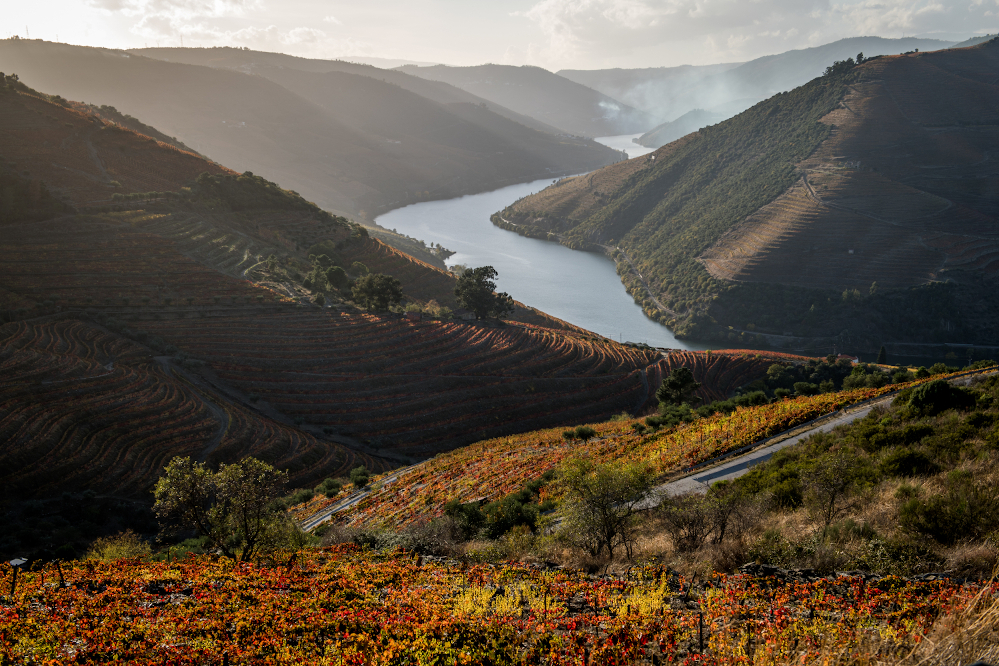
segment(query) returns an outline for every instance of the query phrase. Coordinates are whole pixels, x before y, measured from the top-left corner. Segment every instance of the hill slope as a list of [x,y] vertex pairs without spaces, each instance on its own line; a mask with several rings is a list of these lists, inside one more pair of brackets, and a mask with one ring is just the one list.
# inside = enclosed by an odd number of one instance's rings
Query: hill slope
[[[717,335],[710,318],[739,330],[758,329],[839,340],[874,349],[885,339],[990,343],[995,337],[999,312],[992,287],[999,265],[995,199],[989,196],[997,177],[988,157],[997,138],[994,106],[999,100],[999,44],[993,41],[972,48],[876,58],[858,67],[841,66],[837,72],[770,99],[729,120],[659,149],[653,154],[566,181],[517,203],[502,214],[505,219],[561,232],[568,244],[619,243],[653,292],[641,294],[686,334]],[[646,287],[632,283],[636,294]]]
[[[514,123],[497,115],[483,128],[442,105],[375,78],[339,74],[334,85],[347,110],[365,99],[372,104],[361,111],[380,119],[380,109],[411,110],[418,123],[408,135],[391,126],[352,127],[349,112],[342,118],[337,105],[320,106],[263,77],[230,70],[164,62],[125,52],[47,43],[36,40],[0,40],[0,61],[41,90],[56,91],[69,98],[88,101],[99,100],[173,135],[196,150],[241,171],[249,170],[294,188],[326,208],[369,218],[385,209],[426,198],[446,198],[549,175],[589,169],[621,159],[619,153],[591,142],[556,137],[517,125],[519,146],[502,134]],[[533,142],[539,149],[527,154],[521,146]],[[478,117],[492,113],[481,108]]]
[[[566,72],[567,78],[584,83],[591,80],[594,88],[659,118],[661,123],[669,123],[696,109],[704,109],[722,116],[716,120],[708,120],[690,131],[733,116],[756,103],[779,92],[786,92],[822,74],[826,67],[835,61],[851,58],[862,52],[868,57],[914,51],[929,51],[947,48],[952,44],[940,40],[915,38],[889,39],[877,37],[846,38],[826,45],[761,57],[742,64],[692,67],[621,70],[599,70],[588,72]],[[657,126],[638,141],[643,146],[657,148],[675,139],[668,129]]]
[[405,66],[397,69],[408,74],[431,80],[445,82],[492,102],[537,119],[571,134],[592,137],[626,134],[645,131],[655,124],[654,119],[646,114],[603,94],[538,67],[518,67],[490,64],[472,67],[452,67],[441,65],[430,67]]
[[[339,264],[350,267],[356,262],[399,278],[408,301],[453,303],[454,277],[368,238],[360,228],[253,174],[238,175],[206,160],[48,99],[17,83],[0,92],[4,155],[31,191],[51,193],[52,210],[5,208],[0,243],[0,361],[5,380],[0,396],[0,429],[7,444],[3,453],[4,486],[24,495],[86,489],[142,498],[164,461],[174,454],[197,455],[215,462],[256,454],[292,470],[298,486],[362,465],[382,471],[408,455],[425,456],[472,440],[643,408],[655,392],[647,376],[657,365],[658,354],[615,344],[519,304],[509,324],[406,320],[401,314],[364,312],[348,303],[319,309],[303,284],[311,246],[326,241]],[[387,461],[367,445],[383,447]]]
[[[319,74],[335,72],[364,76],[392,84],[440,104],[484,104],[486,100],[447,83],[420,78],[395,69],[385,69],[355,61],[308,59],[280,53],[263,52],[225,47],[209,48],[152,48],[136,49],[129,52],[164,61],[238,70],[251,74],[259,74],[282,84],[281,70],[294,70]],[[532,117],[517,113],[492,102],[488,108],[499,115],[527,127],[551,134],[558,134],[559,130]]]

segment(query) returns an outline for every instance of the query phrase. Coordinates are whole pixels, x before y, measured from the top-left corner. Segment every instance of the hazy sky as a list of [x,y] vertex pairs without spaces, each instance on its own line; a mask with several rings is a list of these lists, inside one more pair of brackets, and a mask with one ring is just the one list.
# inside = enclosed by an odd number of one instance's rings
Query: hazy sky
[[768,54],[826,43],[844,37],[867,35],[894,37],[917,35],[959,39],[978,34],[999,32],[999,0],[504,0],[353,0],[349,2],[306,0],[39,0],[6,4],[0,20],[0,36],[19,35],[78,44],[125,48],[156,46],[196,46],[233,45],[321,58],[360,55],[468,65],[485,63],[536,64],[550,69],[663,66],[741,61]]

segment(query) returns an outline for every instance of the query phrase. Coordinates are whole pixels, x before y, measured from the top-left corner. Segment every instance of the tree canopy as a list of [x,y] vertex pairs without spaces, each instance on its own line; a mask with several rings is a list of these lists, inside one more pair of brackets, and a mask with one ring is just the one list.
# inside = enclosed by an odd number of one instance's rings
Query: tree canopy
[[188,457],[174,457],[154,488],[155,502],[153,509],[165,532],[194,529],[224,556],[241,561],[249,560],[257,553],[276,547],[286,540],[290,531],[295,529],[274,504],[287,480],[288,475],[257,459],[247,458],[230,465],[223,464],[214,472]]
[[512,297],[505,293],[495,293],[496,285],[494,281],[498,274],[492,266],[481,266],[483,267],[465,269],[459,278],[454,291],[455,295],[462,307],[474,312],[477,318],[501,317],[513,311],[514,306]]
[[399,303],[403,297],[400,280],[387,275],[375,273],[364,275],[357,279],[352,290],[353,297],[356,302],[369,309],[380,310],[386,310],[391,305]]
[[606,548],[608,556],[612,558],[616,547],[624,545],[630,558],[636,527],[635,519],[639,504],[651,491],[655,476],[649,467],[640,465],[631,466],[599,465],[583,458],[567,463],[560,473],[558,483],[564,497],[558,509],[562,522],[559,536],[572,545],[585,549],[593,556],[598,556]]
[[692,372],[688,367],[681,366],[676,368],[665,378],[657,391],[656,396],[660,403],[671,405],[678,405],[695,401],[693,394],[700,387],[700,383],[696,382]]

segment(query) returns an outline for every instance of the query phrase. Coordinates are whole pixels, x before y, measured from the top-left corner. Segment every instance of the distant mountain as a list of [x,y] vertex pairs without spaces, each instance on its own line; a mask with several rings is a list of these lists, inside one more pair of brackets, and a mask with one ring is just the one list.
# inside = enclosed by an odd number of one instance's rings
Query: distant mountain
[[558,75],[595,90],[643,111],[656,118],[663,118],[663,107],[669,105],[669,101],[663,98],[665,89],[685,90],[696,85],[706,77],[716,75],[737,67],[743,63],[727,63],[717,65],[664,67],[632,69],[582,70],[559,70]]
[[[886,54],[897,54],[915,50],[930,51],[951,47],[951,42],[916,38],[890,39],[875,37],[859,37],[846,39],[820,46],[761,57],[745,63],[698,67],[596,70],[588,72],[572,71],[560,73],[577,82],[592,82],[594,88],[632,105],[659,119],[655,125],[673,121],[695,109],[716,110],[737,100],[741,103],[729,109],[725,118],[730,117],[750,106],[779,92],[786,92],[819,76],[835,61],[854,57],[861,51],[868,57]],[[662,143],[642,142],[649,147],[659,147]]]
[[[237,71],[169,62],[120,51],[48,43],[38,40],[0,40],[0,60],[5,70],[16,72],[42,91],[58,90],[69,98],[113,106],[122,113],[138,117],[213,159],[289,185],[326,209],[368,218],[392,207],[426,199],[447,198],[547,176],[588,170],[621,159],[621,154],[591,141],[561,138],[520,125],[486,109],[469,104],[453,109],[387,82],[368,77],[332,72],[315,79],[316,97],[325,95],[330,103],[322,106],[267,78]],[[408,116],[406,126],[394,124],[396,119]],[[384,119],[382,127],[373,119]]]
[[420,66],[432,66],[443,63],[437,63],[426,61],[417,61],[401,59],[386,58],[366,56],[341,56],[338,60],[354,63],[369,65],[380,68],[386,69],[409,65]]
[[859,350],[877,350],[882,341],[992,343],[999,337],[999,169],[989,157],[999,150],[999,39],[968,48],[877,57],[858,66],[842,65],[800,87],[772,97],[733,118],[684,137],[648,155],[563,181],[500,212],[502,219],[543,234],[551,230],[569,247],[597,249],[610,245],[622,265],[619,271],[632,294],[659,318],[687,336],[732,341],[773,333],[772,342],[806,336],[826,348],[848,344]]
[[963,48],[972,46],[986,42],[998,36],[997,34],[987,35],[973,37],[958,43],[952,45],[951,48]]
[[657,148],[663,145],[670,143],[702,128],[725,120],[729,116],[721,113],[714,113],[701,109],[695,109],[681,116],[676,120],[662,124],[637,138],[635,142],[643,146]]
[[[281,69],[298,70],[315,73],[339,72],[364,76],[396,85],[404,89],[441,104],[454,104],[463,103],[477,105],[486,104],[486,100],[446,83],[427,80],[392,69],[384,69],[368,64],[360,64],[343,60],[330,60],[308,59],[284,54],[226,47],[208,48],[156,48],[136,49],[129,52],[166,61],[238,70],[250,74],[260,74],[278,83],[282,81]],[[489,103],[489,110],[523,125],[547,133],[558,134],[560,130],[528,116],[514,112],[495,103]]]
[[559,128],[566,133],[580,136],[597,137],[644,132],[656,124],[655,118],[604,94],[538,67],[528,66],[519,67],[489,64],[473,67],[452,67],[441,65],[430,67],[404,66],[397,70],[426,79],[445,82],[485,99]]

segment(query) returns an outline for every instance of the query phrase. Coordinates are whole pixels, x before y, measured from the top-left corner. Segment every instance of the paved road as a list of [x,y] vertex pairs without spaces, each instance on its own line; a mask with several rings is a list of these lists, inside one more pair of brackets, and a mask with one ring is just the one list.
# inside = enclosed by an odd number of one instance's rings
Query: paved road
[[[775,452],[798,443],[819,432],[828,432],[837,426],[847,424],[864,417],[876,406],[890,403],[894,396],[889,396],[853,409],[848,408],[821,424],[776,443],[736,457],[690,475],[659,486],[655,488],[654,495],[667,494],[673,496],[692,492],[705,493],[714,481],[735,479],[749,472],[752,467],[769,459]],[[651,499],[644,502],[649,504],[649,509],[655,500]]]
[[[331,519],[334,514],[348,509],[354,506],[371,494],[371,488],[360,490],[325,508],[311,517],[299,522],[299,527],[305,531],[309,531],[326,521]],[[398,480],[400,476],[413,470],[423,463],[414,465],[397,470],[380,482],[382,486],[389,485]]]
[[[693,492],[706,493],[710,485],[716,481],[735,479],[749,472],[752,467],[769,459],[775,452],[798,443],[819,432],[828,432],[837,426],[851,423],[864,417],[877,405],[888,405],[895,398],[893,393],[859,406],[848,407],[822,423],[773,444],[724,461],[679,479],[657,486],[650,498],[642,502],[641,508],[651,508],[656,502],[655,497],[666,494],[672,496]],[[987,376],[998,373],[994,370],[990,372],[971,371],[965,375],[953,378],[951,382],[957,385],[969,385],[973,379],[971,375]]]

